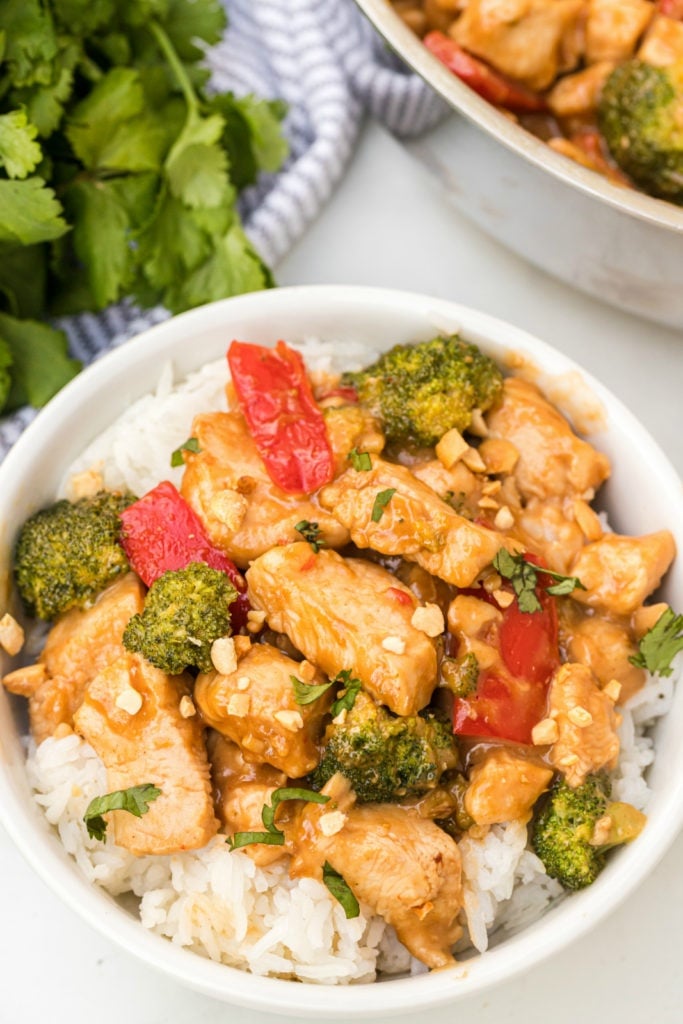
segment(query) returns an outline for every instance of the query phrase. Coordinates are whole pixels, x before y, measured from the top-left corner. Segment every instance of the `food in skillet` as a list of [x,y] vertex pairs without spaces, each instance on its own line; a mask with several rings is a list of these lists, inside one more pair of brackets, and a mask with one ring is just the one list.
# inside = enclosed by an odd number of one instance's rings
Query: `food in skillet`
[[465,83],[561,153],[618,183],[631,185],[657,197],[683,204],[683,4],[676,0],[428,0],[390,0],[398,15],[422,38],[430,51]]
[[[52,623],[37,660],[5,675],[5,687],[27,698],[33,742],[28,768],[38,799],[85,873],[114,893],[135,892],[144,924],[205,955],[264,974],[332,984],[408,969],[411,955],[428,968],[449,966],[462,948],[486,949],[488,929],[524,912],[532,920],[560,893],[592,884],[612,847],[634,840],[644,826],[647,788],[641,773],[653,755],[644,729],[670,679],[683,623],[666,605],[647,603],[676,554],[667,530],[635,538],[612,533],[589,504],[610,470],[607,458],[578,436],[534,384],[504,375],[479,349],[454,336],[395,348],[364,368],[339,375],[306,368],[300,353],[281,342],[274,350],[233,341],[225,403],[203,398],[226,376],[224,363],[201,372],[181,396],[177,448],[160,464],[139,426],[151,407],[122,420],[120,435],[87,452],[68,482],[69,497],[29,518],[16,545],[15,580],[28,612]],[[18,654],[21,628],[7,615],[1,633],[6,650]],[[161,418],[175,417],[172,394]]]

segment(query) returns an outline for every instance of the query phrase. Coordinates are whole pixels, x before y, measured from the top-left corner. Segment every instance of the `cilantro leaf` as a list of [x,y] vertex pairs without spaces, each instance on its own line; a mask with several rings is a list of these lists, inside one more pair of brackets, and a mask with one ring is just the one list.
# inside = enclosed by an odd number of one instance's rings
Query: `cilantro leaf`
[[370,471],[372,467],[371,455],[367,452],[360,452],[355,447],[348,453],[347,460],[351,461],[353,468],[357,471]]
[[67,231],[68,227],[62,217],[62,208],[53,191],[40,177],[30,177],[20,181],[0,180],[0,242],[20,243],[30,245],[58,238]]
[[284,834],[275,824],[275,815],[280,802],[296,799],[322,804],[328,802],[330,798],[315,791],[294,787],[282,787],[273,791],[271,795],[271,805],[265,804],[262,811],[262,819],[267,832],[238,832],[227,839],[228,844],[233,850],[252,843],[265,843],[271,845],[284,845]]
[[11,378],[10,369],[13,363],[12,353],[10,348],[6,341],[0,335],[0,411],[3,410],[8,399],[11,387]]
[[263,264],[253,249],[239,224],[233,224],[223,237],[211,237],[211,248],[208,258],[182,279],[175,282],[164,292],[164,303],[172,312],[177,313],[196,306],[233,295],[263,289],[269,282]]
[[332,684],[341,684],[343,688],[340,695],[333,703],[330,710],[333,717],[337,717],[342,711],[349,711],[353,708],[356,698],[362,687],[361,681],[356,678],[352,678],[350,670],[341,670],[331,681]]
[[629,662],[652,673],[667,677],[673,673],[672,662],[674,658],[683,648],[683,615],[675,613],[669,606],[662,614],[655,624],[642,638],[639,643],[639,650],[637,655],[629,657]]
[[81,369],[81,364],[67,356],[67,339],[63,332],[55,330],[47,325],[31,320],[21,320],[4,313],[0,313],[0,336],[10,349],[13,363],[12,384],[6,407],[11,410],[27,403],[40,408]]
[[536,565],[526,560],[523,554],[513,555],[502,547],[493,559],[493,564],[502,577],[509,580],[517,597],[520,611],[527,613],[542,611],[542,606],[537,594],[538,578],[539,574],[549,577],[557,582],[545,587],[547,592],[555,596],[562,596],[570,594],[576,589],[586,589],[579,578],[562,574]]
[[34,318],[39,317],[44,310],[45,298],[46,268],[45,250],[43,246],[24,246],[0,245],[0,293],[4,298],[3,307],[14,316]]
[[386,507],[396,491],[396,488],[389,488],[377,494],[374,501],[371,517],[372,521],[376,523],[380,521]]
[[167,17],[164,21],[164,27],[172,44],[181,60],[191,62],[201,59],[204,55],[204,46],[197,45],[198,41],[207,44],[219,43],[227,23],[225,12],[221,0],[194,0],[190,4],[184,0],[171,0]]
[[323,868],[323,882],[333,896],[340,904],[344,910],[347,919],[358,917],[360,912],[359,904],[351,889],[348,884],[341,875],[332,867],[328,861],[325,861]]
[[105,839],[107,824],[102,815],[112,810],[125,810],[137,817],[142,817],[149,809],[149,804],[158,798],[161,794],[161,790],[151,783],[147,783],[112,792],[95,798],[89,803],[83,818],[86,824],[89,836],[101,841]]
[[331,680],[326,683],[313,685],[305,683],[293,675],[289,675],[294,689],[295,701],[298,705],[303,706],[313,703],[329,689],[333,684]]
[[50,80],[51,69],[50,64],[57,51],[57,40],[54,23],[48,6],[38,0],[4,0],[0,7],[0,28],[5,34],[5,46],[4,61],[8,64],[12,81],[15,86],[31,85],[37,83],[47,84]]
[[66,125],[65,133],[76,155],[87,168],[93,169],[102,165],[102,153],[110,142],[113,132],[120,126],[144,110],[145,98],[139,74],[134,68],[113,68],[98,81],[86,98],[73,108]]
[[37,128],[28,121],[25,111],[17,110],[0,115],[0,165],[4,166],[9,178],[24,178],[36,169],[42,158],[42,151],[40,145],[34,141],[37,135]]
[[325,541],[321,536],[320,528],[318,522],[311,522],[307,520],[301,520],[295,525],[294,529],[301,534],[302,538],[309,543],[314,553],[318,553],[321,548],[325,546]]
[[189,451],[193,453],[198,453],[201,451],[197,437],[190,437],[173,452],[171,456],[170,463],[171,467],[175,468],[184,465],[183,451]]
[[202,117],[192,109],[183,128],[168,154],[165,165],[166,176],[172,193],[190,207],[216,207],[223,204],[233,204],[235,197],[228,175],[228,161],[225,152],[216,144],[221,137],[224,126],[222,118],[217,115]]
[[106,182],[81,181],[73,183],[64,197],[65,206],[74,223],[72,240],[76,257],[85,269],[86,280],[96,308],[103,308],[120,298],[133,278],[133,256],[130,239],[130,219],[115,190]]

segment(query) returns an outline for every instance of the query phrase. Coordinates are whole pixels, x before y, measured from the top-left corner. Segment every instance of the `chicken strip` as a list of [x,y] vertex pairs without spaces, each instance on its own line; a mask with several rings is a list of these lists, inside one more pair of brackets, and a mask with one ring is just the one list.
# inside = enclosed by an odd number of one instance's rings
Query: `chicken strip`
[[563,68],[564,38],[572,34],[583,11],[585,0],[469,0],[462,15],[451,28],[450,33],[457,43],[473,54],[484,59],[495,68],[535,90],[547,88]]
[[581,664],[565,663],[555,674],[550,685],[548,711],[550,720],[557,724],[557,738],[550,748],[550,760],[554,767],[563,773],[568,784],[573,787],[581,785],[587,776],[604,768],[610,770],[616,767],[620,746],[616,732],[618,721],[612,698],[600,689],[590,669]]
[[[253,763],[245,759],[238,745],[214,730],[210,730],[207,736],[207,751],[211,767],[214,801],[216,812],[226,834],[231,836],[238,832],[263,831],[262,811],[264,806],[270,803],[273,791],[287,785],[287,775],[269,765]],[[272,846],[264,844],[251,844],[243,847],[243,851],[259,866],[265,866],[287,855],[285,846]],[[278,818],[278,828],[283,820],[281,813]]]
[[316,521],[325,544],[332,547],[343,546],[348,540],[348,533],[344,527],[321,509],[306,495],[287,494],[270,479],[241,412],[200,414],[194,419],[192,430],[200,449],[198,453],[185,452],[186,466],[180,492],[201,519],[212,542],[222,550],[242,569],[252,560],[275,545],[301,539],[294,526],[302,520]]
[[607,457],[576,436],[569,423],[544,397],[536,386],[519,378],[509,377],[504,382],[502,402],[486,415],[491,437],[505,439],[513,443],[520,455],[514,470],[514,478],[522,498],[590,497],[609,475],[610,467]]
[[372,470],[358,472],[352,469],[320,491],[319,500],[350,532],[352,541],[360,548],[371,548],[383,554],[400,555],[407,560],[416,562],[429,572],[447,582],[463,588],[471,585],[484,567],[490,563],[500,548],[509,546],[510,542],[497,533],[471,522],[459,515],[427,485],[419,481],[407,468],[372,457]]
[[320,878],[325,861],[342,876],[358,900],[369,907],[395,928],[398,938],[414,956],[431,968],[445,967],[455,963],[451,950],[461,933],[458,917],[462,904],[461,862],[457,846],[453,839],[431,821],[398,805],[384,804],[354,805],[355,797],[346,780],[336,774],[321,791],[331,799],[325,804],[306,804],[287,833],[294,849],[290,871],[292,877],[310,876]]
[[598,540],[585,546],[572,564],[571,573],[579,578],[586,590],[574,590],[572,597],[581,603],[618,615],[628,616],[637,610],[657,587],[676,554],[675,542],[669,530],[664,530],[639,537],[631,537],[614,534],[607,534]]
[[322,549],[315,555],[308,544],[301,542],[273,549],[256,560],[246,574],[252,606],[265,611],[270,628],[286,634],[298,650],[331,678],[347,669],[376,700],[400,715],[414,715],[428,703],[436,683],[437,663],[435,641],[410,622],[418,606],[410,590],[382,567],[359,559],[344,559],[338,553]]
[[655,5],[647,0],[589,0],[586,24],[586,58],[589,65],[599,61],[624,61],[633,56],[638,42],[656,13]]
[[152,782],[162,792],[141,819],[125,811],[111,811],[115,843],[138,856],[176,853],[203,847],[219,829],[213,807],[208,761],[204,744],[202,724],[198,716],[183,717],[180,700],[189,695],[189,677],[168,676],[138,656],[127,653],[93,678],[74,717],[75,728],[95,750],[106,767],[108,791],[115,791]]
[[481,761],[472,768],[464,800],[465,809],[476,825],[488,825],[529,818],[534,804],[543,792],[548,788],[553,777],[553,771],[539,762],[515,753],[503,745],[488,750]]
[[318,745],[323,727],[323,719],[334,697],[331,688],[312,703],[297,705],[293,679],[308,675],[305,684],[318,685],[326,683],[327,679],[310,665],[295,661],[270,644],[256,644],[240,659],[235,671],[225,676],[215,672],[198,675],[194,690],[194,699],[206,722],[239,745],[247,758],[266,763],[294,778],[302,777],[314,769],[320,760]]
[[638,645],[633,631],[625,621],[611,621],[582,608],[574,601],[558,602],[560,641],[569,661],[583,664],[591,670],[602,688],[615,679],[620,685],[619,703],[625,702],[643,686],[647,677],[645,670],[631,663],[630,659],[638,655]]
[[125,653],[122,643],[122,636],[129,619],[143,610],[145,590],[139,579],[132,572],[118,580],[101,593],[90,608],[83,610],[74,608],[63,614],[51,629],[37,666],[29,666],[9,674],[3,681],[7,689],[28,698],[31,731],[37,745],[53,734],[58,725],[64,723],[72,727],[74,713],[81,704],[86,687],[98,673]]

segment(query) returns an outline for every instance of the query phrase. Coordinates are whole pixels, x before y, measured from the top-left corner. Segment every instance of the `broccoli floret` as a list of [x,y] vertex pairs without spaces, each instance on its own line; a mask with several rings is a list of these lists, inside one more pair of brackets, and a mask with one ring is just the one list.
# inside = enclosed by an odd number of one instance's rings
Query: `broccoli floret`
[[502,386],[502,375],[495,363],[475,346],[453,335],[414,345],[397,345],[364,371],[343,374],[342,384],[356,388],[360,403],[366,406],[382,421],[388,442],[432,446],[453,426],[462,432],[471,424],[472,409],[487,410],[499,396]]
[[151,586],[146,596],[143,611],[131,618],[124,632],[123,643],[127,650],[140,654],[158,668],[169,674],[178,674],[193,666],[206,673],[212,670],[211,647],[216,639],[229,635],[231,628],[230,604],[237,598],[237,592],[226,574],[201,562],[195,562],[182,569],[164,572]]
[[350,781],[359,802],[390,802],[432,789],[445,771],[457,764],[457,755],[451,727],[445,716],[433,711],[427,711],[416,716],[398,717],[376,703],[361,691],[341,724],[331,723],[326,731],[321,762],[308,779],[313,789],[319,790],[338,771]]
[[605,777],[593,775],[587,777],[584,783],[573,789],[561,778],[554,783],[548,799],[533,825],[532,845],[545,867],[548,875],[557,879],[568,889],[577,890],[592,884],[604,866],[606,850],[633,839],[641,832],[646,817],[627,803],[610,802],[610,785]]
[[609,76],[602,90],[598,111],[599,126],[615,162],[635,183],[648,193],[683,204],[683,61],[672,67],[662,68],[634,59],[619,65]]
[[126,555],[118,542],[121,528],[120,512],[137,499],[132,495],[103,491],[91,497],[86,497],[74,502],[61,500],[30,517],[21,528],[15,551],[14,569],[16,584],[28,614],[50,621],[71,607],[84,607],[116,577],[128,571],[129,565]]

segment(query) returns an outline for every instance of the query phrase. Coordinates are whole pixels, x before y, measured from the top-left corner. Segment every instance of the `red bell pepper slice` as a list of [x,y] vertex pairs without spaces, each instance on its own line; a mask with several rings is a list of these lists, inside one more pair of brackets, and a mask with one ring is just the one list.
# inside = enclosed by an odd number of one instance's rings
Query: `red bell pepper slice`
[[120,542],[133,569],[148,587],[165,572],[184,568],[192,562],[204,562],[213,568],[225,572],[238,591],[238,596],[231,606],[231,623],[235,632],[245,624],[249,605],[246,593],[246,581],[230,559],[211,543],[200,520],[172,483],[165,480],[121,513],[122,528]]
[[662,15],[670,18],[673,20],[683,20],[683,0],[659,0],[656,6],[658,12]]
[[543,97],[490,68],[487,64],[471,55],[454,41],[442,32],[436,30],[427,34],[423,40],[426,47],[453,73],[483,98],[495,105],[517,112],[542,112],[548,109]]
[[[531,730],[545,715],[548,685],[560,662],[556,600],[545,591],[545,584],[553,582],[539,574],[538,596],[542,610],[530,613],[521,612],[517,600],[501,611],[503,616],[497,639],[503,663],[499,670],[486,670],[480,674],[475,693],[468,697],[455,699],[453,715],[454,733],[461,735],[493,737],[526,744],[531,743]],[[470,593],[495,604],[495,599],[481,589]],[[527,555],[529,561],[538,561],[533,556]]]
[[333,475],[334,461],[323,416],[314,399],[302,356],[280,340],[274,349],[233,340],[228,351],[228,363],[241,409],[260,455],[273,482],[288,493],[310,493],[331,480]]

